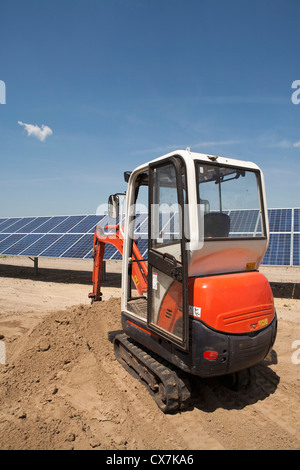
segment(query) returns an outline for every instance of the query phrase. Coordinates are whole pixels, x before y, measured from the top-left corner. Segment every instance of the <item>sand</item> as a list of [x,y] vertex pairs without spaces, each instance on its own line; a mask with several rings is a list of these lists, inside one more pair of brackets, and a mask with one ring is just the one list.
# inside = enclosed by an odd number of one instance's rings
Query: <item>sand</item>
[[[277,449],[290,450],[300,448],[300,300],[293,298],[274,298],[279,321],[277,340],[270,355],[256,367],[256,379],[248,391],[234,392],[221,385],[218,379],[194,380],[191,404],[187,410],[176,414],[164,415],[158,408],[144,386],[128,374],[115,359],[109,333],[120,329],[120,264],[108,263],[108,274],[103,286],[104,301],[91,305],[87,295],[91,289],[91,261],[39,259],[39,277],[34,277],[33,264],[28,258],[0,258],[0,344],[5,344],[5,364],[0,364],[0,449],[91,450],[197,450]],[[300,278],[300,268],[265,268],[261,271],[274,283],[298,283]]]

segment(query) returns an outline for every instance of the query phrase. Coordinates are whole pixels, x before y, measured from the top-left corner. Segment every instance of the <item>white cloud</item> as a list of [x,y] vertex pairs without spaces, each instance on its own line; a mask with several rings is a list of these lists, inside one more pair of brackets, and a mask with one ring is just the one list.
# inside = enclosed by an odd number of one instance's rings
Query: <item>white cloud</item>
[[[237,145],[244,144],[247,142],[244,140],[222,140],[218,141],[205,141],[201,142],[193,143],[189,145],[192,153],[198,149],[203,149],[203,153],[205,150],[205,148],[210,147],[230,145]],[[162,154],[178,150],[185,150],[188,146],[185,144],[176,144],[172,145],[168,145],[154,148],[142,149],[132,152],[132,155],[150,154]]]
[[300,141],[298,141],[294,143],[292,141],[284,139],[280,141],[271,143],[266,146],[269,147],[274,147],[279,148],[286,149],[294,147],[295,148],[300,147]]
[[231,145],[236,145],[245,143],[245,141],[243,140],[223,140],[219,141],[206,141],[200,142],[194,145],[193,144],[193,148],[209,147]]
[[290,148],[292,146],[291,142],[285,139],[281,141],[276,143],[275,146],[281,148]]
[[24,127],[28,134],[28,136],[32,136],[31,135],[35,137],[42,142],[49,136],[53,134],[53,132],[51,128],[47,126],[43,125],[40,127],[36,125],[28,124],[18,121],[18,124],[24,126]]

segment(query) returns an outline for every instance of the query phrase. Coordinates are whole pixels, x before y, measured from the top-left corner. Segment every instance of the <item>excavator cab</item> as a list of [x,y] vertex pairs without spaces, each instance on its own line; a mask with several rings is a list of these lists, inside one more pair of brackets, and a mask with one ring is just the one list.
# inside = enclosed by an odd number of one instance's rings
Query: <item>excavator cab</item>
[[[124,334],[116,336],[114,342],[116,358],[131,372],[135,372],[148,386],[159,406],[165,412],[180,409],[188,394],[182,373],[204,377],[233,375],[248,369],[264,359],[274,344],[277,328],[277,323],[272,293],[268,281],[258,270],[268,245],[269,235],[264,181],[262,171],[253,163],[195,153],[188,150],[174,152],[142,165],[126,176],[127,180],[125,223],[122,229],[122,323]],[[177,382],[176,394],[169,384]]]

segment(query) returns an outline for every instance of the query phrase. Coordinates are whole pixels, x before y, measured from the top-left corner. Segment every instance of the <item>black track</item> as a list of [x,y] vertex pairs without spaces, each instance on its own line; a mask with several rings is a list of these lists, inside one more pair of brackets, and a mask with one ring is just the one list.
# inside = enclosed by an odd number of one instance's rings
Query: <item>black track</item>
[[164,413],[173,412],[184,409],[187,405],[191,394],[188,380],[184,376],[184,374],[162,359],[151,352],[145,349],[140,345],[123,333],[114,337],[114,350],[117,359],[127,371],[147,385],[147,389],[153,397],[159,407]]

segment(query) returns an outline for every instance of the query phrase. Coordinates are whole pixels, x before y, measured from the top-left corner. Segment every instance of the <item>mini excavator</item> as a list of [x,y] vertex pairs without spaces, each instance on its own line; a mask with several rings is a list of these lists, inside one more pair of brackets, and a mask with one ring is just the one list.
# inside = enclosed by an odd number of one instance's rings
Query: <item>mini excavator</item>
[[[230,386],[243,388],[249,385],[254,366],[263,360],[272,349],[277,333],[277,320],[271,288],[265,276],[258,270],[268,246],[269,232],[264,179],[262,172],[256,164],[217,156],[194,153],[187,149],[173,152],[140,166],[133,171],[123,174],[129,186],[120,205],[119,193],[109,196],[109,216],[116,220],[116,225],[95,228],[93,251],[93,292],[88,295],[92,301],[101,301],[101,280],[105,247],[110,243],[122,254],[122,293],[121,316],[123,332],[113,338],[115,357],[129,372],[144,382],[160,409],[165,413],[181,410],[187,406],[190,396],[189,377],[222,377]],[[146,226],[143,238],[141,228]],[[141,218],[141,206],[145,217]]]

